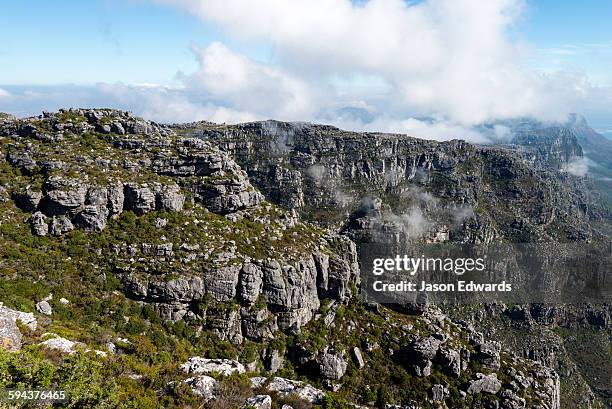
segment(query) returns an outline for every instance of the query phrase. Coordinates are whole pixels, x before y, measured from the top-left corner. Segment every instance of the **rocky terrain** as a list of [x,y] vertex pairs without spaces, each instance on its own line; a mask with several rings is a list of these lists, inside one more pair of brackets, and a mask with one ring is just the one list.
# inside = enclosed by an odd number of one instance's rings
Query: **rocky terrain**
[[[331,127],[270,121],[231,126],[202,123],[168,126],[146,121],[121,111],[72,109],[24,119],[0,115],[0,302],[0,386],[62,387],[69,391],[68,401],[54,404],[76,407],[255,407],[516,408],[604,407],[610,388],[601,378],[610,375],[610,306],[540,309],[527,306],[474,306],[449,312],[433,305],[420,305],[411,315],[361,301],[359,253],[363,245],[375,241],[486,243],[497,241],[606,243],[607,237],[601,228],[610,218],[589,180],[566,172],[566,165],[583,154],[579,143],[564,130],[546,140],[525,136],[518,145],[478,147],[459,140],[441,143],[399,135],[350,133]],[[593,349],[604,361],[588,363],[573,355],[571,338],[590,330],[602,344]],[[533,338],[552,331],[551,339],[532,346],[518,329],[532,331]]]

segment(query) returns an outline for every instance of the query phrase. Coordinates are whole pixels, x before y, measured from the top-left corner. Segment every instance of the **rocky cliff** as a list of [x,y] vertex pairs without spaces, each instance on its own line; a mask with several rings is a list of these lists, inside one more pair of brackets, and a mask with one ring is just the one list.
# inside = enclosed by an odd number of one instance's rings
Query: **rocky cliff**
[[[188,133],[203,138],[231,152],[259,188],[274,201],[284,206],[297,209],[309,220],[338,229],[354,239],[358,248],[369,243],[402,241],[467,243],[530,242],[603,243],[603,252],[607,248],[610,217],[592,180],[574,168],[584,161],[579,139],[580,135],[575,126],[533,126],[533,121],[512,124],[513,144],[478,147],[458,140],[446,142],[426,141],[403,135],[346,132],[329,126],[268,121],[234,126],[218,126],[210,124],[190,124]],[[610,368],[605,364],[589,368],[585,360],[568,353],[552,353],[563,341],[595,328],[604,339],[610,328],[610,306],[568,308],[536,305],[519,307],[529,312],[523,316],[512,306],[491,310],[492,330],[490,335],[511,345],[526,357],[539,359],[563,372],[568,384],[564,405],[577,404],[596,407],[599,401],[591,391],[591,386],[606,400],[609,392],[599,384],[600,370],[609,378]],[[531,336],[543,339],[537,348],[524,337],[507,337],[515,331],[498,320],[507,316],[516,323],[530,322]],[[545,336],[550,327],[565,331],[562,338]],[[607,348],[594,347],[593,354],[602,353],[608,359]],[[579,370],[566,370],[577,366],[573,359],[578,359]],[[484,319],[471,316],[476,325]],[[568,348],[575,350],[575,345],[570,342]]]
[[[112,263],[114,273],[121,278],[129,297],[150,303],[163,319],[175,321],[183,319],[212,326],[222,338],[241,343],[244,336],[253,339],[269,338],[278,329],[299,328],[311,319],[324,299],[347,302],[359,279],[354,244],[348,239],[300,221],[296,214],[273,206],[251,185],[245,172],[226,154],[206,141],[178,136],[171,130],[119,111],[103,110],[70,110],[25,121],[5,120],[0,127],[2,155],[6,172],[2,187],[22,210],[31,214],[29,221],[33,233],[38,236],[62,236],[76,229],[113,236],[112,243],[94,250]],[[141,216],[161,212],[175,214],[172,221],[162,217],[149,217],[154,230],[149,232],[136,228],[131,232],[121,231],[115,222],[125,213]]]
[[[73,109],[22,119],[0,115],[0,299],[7,307],[0,307],[0,346],[12,354],[0,353],[0,367],[9,369],[2,385],[32,384],[32,366],[45,371],[45,385],[70,385],[72,404],[83,407],[156,406],[263,407],[274,405],[345,407],[349,404],[370,407],[561,408],[563,390],[550,344],[523,348],[526,343],[506,338],[498,319],[535,327],[547,319],[564,328],[576,321],[571,313],[526,311],[514,306],[485,310],[481,305],[452,316],[433,306],[422,305],[411,315],[359,301],[359,246],[382,236],[398,241],[488,243],[495,241],[599,241],[602,235],[592,222],[606,217],[587,181],[549,165],[551,160],[572,160],[560,152],[581,153],[569,136],[560,147],[540,152],[514,146],[494,147],[474,146],[459,140],[441,143],[399,135],[350,133],[326,126],[265,122],[230,126],[205,123],[166,127],[116,110]],[[609,310],[580,314],[587,328],[609,330]],[[491,319],[494,330],[482,332],[474,323]],[[22,367],[22,356],[35,363]],[[98,386],[97,395],[82,392]],[[83,378],[88,387],[73,383]]]

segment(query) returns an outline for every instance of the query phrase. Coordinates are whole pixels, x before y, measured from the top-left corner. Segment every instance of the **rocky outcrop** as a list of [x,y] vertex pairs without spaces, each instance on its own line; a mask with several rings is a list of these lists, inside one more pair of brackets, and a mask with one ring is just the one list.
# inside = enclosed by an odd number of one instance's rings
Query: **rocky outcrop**
[[35,307],[38,312],[45,315],[51,315],[52,313],[52,308],[48,301],[47,300],[43,300],[39,302],[38,302]]
[[4,315],[0,315],[0,348],[6,350],[10,352],[15,352],[20,350],[21,348],[22,335],[15,321],[11,317]]
[[91,231],[102,231],[106,226],[108,220],[116,216],[125,210],[131,210],[138,214],[143,214],[155,210],[178,211],[183,209],[185,198],[177,184],[163,185],[159,183],[147,184],[112,182],[103,187],[86,180],[72,179],[61,176],[52,176],[45,182],[41,192],[23,194],[18,202],[24,210],[35,211],[31,218],[32,229],[34,234],[42,236],[49,233],[53,235],[62,235],[71,231],[76,227]]
[[184,380],[183,382],[189,386],[194,393],[202,398],[204,402],[208,402],[217,398],[218,394],[219,385],[218,381],[211,377],[206,375],[198,375],[200,376],[191,377]]
[[497,394],[501,388],[501,382],[497,378],[496,374],[486,375],[479,373],[476,380],[471,380],[467,392],[471,394],[478,394],[482,393]]
[[208,375],[214,373],[225,376],[229,376],[233,374],[242,374],[246,372],[244,366],[239,362],[227,359],[210,359],[199,357],[191,357],[186,363],[180,365],[180,369],[187,374],[204,374]]
[[326,395],[323,391],[315,388],[309,384],[299,381],[278,377],[274,377],[271,381],[264,386],[265,390],[279,394],[281,396],[287,396],[294,395],[301,399],[311,403],[317,403]]
[[255,395],[257,396],[249,397],[246,401],[244,407],[251,409],[272,409],[272,398],[268,395]]
[[433,337],[428,337],[414,341],[408,348],[408,358],[411,363],[412,361],[412,371],[418,376],[426,377],[430,375],[433,361],[436,356],[441,343],[441,341]]
[[[226,266],[215,264],[205,268],[204,275],[195,275],[191,272],[175,279],[139,278],[127,268],[121,273],[126,285],[126,291],[132,298],[152,302],[163,319],[175,321],[179,319],[206,319],[210,326],[221,338],[240,344],[244,337],[254,340],[270,339],[277,330],[297,329],[309,322],[320,307],[320,300],[325,298],[347,303],[351,296],[351,287],[359,283],[359,269],[354,245],[346,238],[335,236],[328,239],[334,247],[347,249],[341,256],[317,251],[305,255],[293,262],[272,259],[268,260],[248,260]],[[211,305],[205,310],[194,310],[194,303],[207,297],[219,303],[237,301],[239,308],[228,308]],[[152,253],[160,254],[158,248]],[[321,263],[322,258],[328,262]],[[173,256],[165,258],[171,260]]]
[[347,363],[341,355],[328,352],[323,353],[319,359],[319,367],[320,375],[325,379],[336,380],[340,380],[344,375],[346,371],[347,367]]
[[[434,241],[487,242],[502,238],[522,241],[543,240],[555,234],[547,227],[552,223],[562,227],[569,237],[587,239],[593,234],[588,221],[602,218],[605,212],[588,182],[561,171],[568,161],[581,157],[582,153],[574,135],[564,128],[548,139],[529,135],[530,140],[538,141],[542,148],[474,146],[463,141],[434,142],[396,134],[362,133],[349,132],[327,126],[266,121],[233,126],[197,125],[192,132],[228,151],[249,174],[254,184],[272,201],[299,210],[306,216],[323,224],[339,227],[367,202],[382,199],[382,213],[366,229],[405,240],[426,239]],[[352,225],[347,232],[359,240],[363,229]],[[418,212],[426,223],[414,224]],[[518,214],[524,224],[520,230],[516,228]]]
[[38,328],[38,323],[33,313],[28,313],[11,309],[4,306],[2,302],[0,302],[0,317],[7,318],[14,322],[18,321],[22,324],[28,327],[30,330],[34,331]]

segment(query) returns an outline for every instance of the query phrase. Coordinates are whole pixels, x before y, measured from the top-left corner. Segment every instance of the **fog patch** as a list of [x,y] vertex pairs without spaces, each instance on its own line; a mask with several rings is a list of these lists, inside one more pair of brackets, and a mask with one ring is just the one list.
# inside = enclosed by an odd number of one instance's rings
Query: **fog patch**
[[570,161],[563,167],[563,171],[564,171],[575,176],[581,177],[585,177],[588,172],[589,166],[588,160],[582,157],[574,158]]

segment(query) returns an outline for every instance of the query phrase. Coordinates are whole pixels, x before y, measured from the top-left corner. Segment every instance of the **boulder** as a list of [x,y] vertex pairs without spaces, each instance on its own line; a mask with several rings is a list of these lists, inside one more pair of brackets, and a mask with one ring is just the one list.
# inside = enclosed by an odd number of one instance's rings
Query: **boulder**
[[460,376],[461,372],[461,363],[460,352],[456,350],[452,349],[440,349],[438,355],[439,359],[438,359],[443,372],[448,375],[456,378]]
[[30,220],[33,234],[40,236],[46,236],[49,231],[49,226],[47,222],[47,218],[44,214],[40,212],[35,212],[32,216]]
[[282,366],[284,362],[284,359],[282,355],[279,351],[275,349],[275,350],[271,351],[268,356],[265,362],[267,371],[274,373],[278,371]]
[[355,364],[359,370],[365,366],[365,363],[360,350],[358,347],[354,347],[351,351],[351,355]]
[[8,201],[9,197],[9,195],[7,190],[4,186],[0,185],[0,203]]
[[323,399],[325,395],[323,391],[315,388],[310,385],[300,381],[297,381],[279,377],[274,377],[267,387],[268,391],[277,393],[281,396],[284,397],[294,394],[301,399],[302,399],[311,403],[317,403]]
[[245,403],[244,408],[253,409],[272,409],[272,398],[268,395],[256,395],[247,399]]
[[493,394],[497,394],[501,388],[501,383],[498,379],[496,374],[486,375],[479,373],[477,375],[477,379],[470,382],[467,392],[470,394],[488,393]]
[[346,371],[347,367],[347,362],[339,355],[326,352],[319,359],[319,369],[321,376],[327,379],[336,380],[340,380],[344,375]]
[[59,350],[60,351],[67,354],[72,354],[76,352],[78,348],[86,349],[86,345],[82,343],[72,341],[58,336],[45,340],[39,344],[49,349]]
[[52,315],[52,308],[48,301],[44,300],[41,300],[43,301],[38,302],[35,307],[38,312],[45,315]]
[[29,212],[34,212],[38,207],[40,203],[43,196],[42,191],[37,191],[27,190],[23,193],[15,196],[15,200],[17,205],[22,209]]
[[192,357],[185,363],[180,365],[180,369],[184,372],[190,374],[208,374],[217,373],[226,376],[234,374],[242,374],[246,372],[244,366],[240,363],[236,361],[227,359],[211,359],[200,357]]
[[88,205],[83,208],[83,210],[77,214],[74,220],[76,225],[83,228],[88,231],[102,231],[106,226],[108,214],[108,210],[104,207],[100,207],[93,205]]
[[71,231],[74,229],[74,225],[68,217],[64,215],[54,216],[52,220],[51,225],[50,231],[52,235],[59,236]]
[[15,321],[12,317],[8,316],[0,315],[0,348],[6,350],[10,352],[15,352],[21,350],[21,345],[22,335]]
[[430,392],[431,398],[434,402],[440,402],[444,400],[445,393],[444,388],[444,386],[440,384],[435,384],[432,388]]
[[413,372],[418,376],[429,376],[431,373],[432,361],[435,357],[442,341],[430,336],[426,338],[417,340],[411,343],[408,348],[408,359],[411,364]]
[[476,359],[481,363],[483,367],[496,371],[500,369],[500,361],[501,343],[494,341],[489,341],[479,344],[476,348],[477,352]]
[[200,375],[188,378],[183,381],[185,384],[189,385],[194,393],[202,398],[206,402],[216,399],[219,387],[219,383],[213,378],[209,376],[205,375]]
[[125,189],[124,193],[125,197],[125,203],[127,207],[127,210],[132,210],[137,214],[141,215],[148,212],[155,210],[156,202],[156,197],[153,191],[147,186],[130,183],[125,185]]
[[158,190],[157,195],[158,208],[170,211],[180,211],[183,209],[185,201],[185,196],[181,193],[178,185],[171,185],[167,186],[161,186]]
[[19,321],[28,328],[33,331],[37,329],[37,320],[33,313],[27,313],[15,310],[13,310],[3,306],[3,303],[0,302],[0,317],[10,318],[13,322]]
[[41,210],[46,214],[51,216],[55,215],[74,214],[84,206],[87,193],[87,186],[82,180],[67,178],[60,176],[51,176],[43,185],[44,198],[41,202]]

